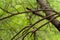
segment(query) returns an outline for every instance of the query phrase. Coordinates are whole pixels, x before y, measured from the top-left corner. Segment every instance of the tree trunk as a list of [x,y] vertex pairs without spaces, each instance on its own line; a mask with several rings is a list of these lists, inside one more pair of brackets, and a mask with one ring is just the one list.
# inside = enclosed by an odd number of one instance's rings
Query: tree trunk
[[[41,9],[51,9],[48,5],[46,1],[47,0],[37,0],[37,2],[40,6]],[[50,22],[58,29],[59,32],[60,30],[60,21],[56,20],[58,19],[54,19]],[[55,13],[51,11],[43,11],[46,15],[47,16]],[[48,20],[49,20],[53,17],[55,17],[53,16],[51,17],[49,17]]]

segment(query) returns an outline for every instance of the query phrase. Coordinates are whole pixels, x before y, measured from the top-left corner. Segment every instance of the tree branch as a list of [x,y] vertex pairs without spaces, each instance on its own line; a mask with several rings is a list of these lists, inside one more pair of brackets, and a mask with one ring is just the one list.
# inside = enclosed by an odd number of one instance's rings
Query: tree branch
[[[46,1],[47,0],[37,0],[37,3],[40,5],[41,9],[51,9],[48,5]],[[60,31],[60,21],[59,21],[55,19],[54,20],[50,22]],[[43,11],[46,15],[47,16],[53,14],[55,14],[51,11]],[[47,19],[49,20],[53,17],[55,16],[52,16]]]

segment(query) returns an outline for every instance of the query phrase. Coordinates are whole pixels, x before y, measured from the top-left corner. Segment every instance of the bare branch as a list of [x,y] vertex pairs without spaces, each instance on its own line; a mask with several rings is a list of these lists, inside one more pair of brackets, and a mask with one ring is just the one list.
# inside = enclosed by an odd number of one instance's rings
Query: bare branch
[[33,32],[35,32],[44,26],[52,21],[52,20],[58,18],[56,17],[60,17],[58,16],[51,18],[49,21],[39,27],[34,29]]

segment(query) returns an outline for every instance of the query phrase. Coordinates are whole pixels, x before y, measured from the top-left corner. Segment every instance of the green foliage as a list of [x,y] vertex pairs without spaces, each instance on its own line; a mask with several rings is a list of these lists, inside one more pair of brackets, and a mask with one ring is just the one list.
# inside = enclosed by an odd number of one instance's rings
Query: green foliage
[[[29,23],[28,16],[25,15],[29,15],[29,13],[25,14],[20,14],[6,19],[0,21],[0,29],[3,29],[1,30],[0,31],[0,39],[7,40],[11,40],[11,38],[25,26],[29,25]],[[38,9],[36,8],[38,5],[36,1],[37,0],[0,0],[0,7],[1,7],[9,11],[10,12],[14,12],[12,13],[18,12],[22,12],[26,11],[27,6],[29,8]],[[50,22],[50,24],[48,24],[40,29],[41,30],[37,31],[37,39],[40,40],[60,40],[60,34],[54,26],[54,24],[53,26]],[[59,12],[60,10],[60,6],[59,2],[60,2],[59,0],[48,0],[50,4],[51,8],[52,8],[57,11]],[[7,13],[0,9],[0,18],[6,17],[7,16],[11,14]],[[34,23],[38,20],[42,18],[35,15],[33,15],[31,21],[33,23]],[[43,21],[35,25],[34,27],[38,27],[47,22],[47,20],[43,20]],[[27,40],[33,40],[33,34],[30,38],[29,36],[32,34],[30,34],[24,39]],[[60,20],[60,18],[58,18],[56,19]],[[31,13],[30,12],[30,14],[31,14]],[[44,15],[44,14],[43,13],[43,15]],[[32,29],[31,28],[31,30],[32,30]],[[19,38],[19,40],[20,40],[20,39]]]

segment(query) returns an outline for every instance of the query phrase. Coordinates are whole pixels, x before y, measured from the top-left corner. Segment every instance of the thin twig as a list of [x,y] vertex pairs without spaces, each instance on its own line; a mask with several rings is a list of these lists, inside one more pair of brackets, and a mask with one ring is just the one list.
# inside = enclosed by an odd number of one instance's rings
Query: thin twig
[[51,18],[49,21],[39,27],[34,29],[34,33],[35,32],[44,26],[52,21],[52,20],[58,18],[56,17],[60,17],[58,16]]

